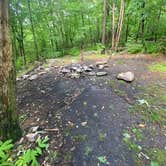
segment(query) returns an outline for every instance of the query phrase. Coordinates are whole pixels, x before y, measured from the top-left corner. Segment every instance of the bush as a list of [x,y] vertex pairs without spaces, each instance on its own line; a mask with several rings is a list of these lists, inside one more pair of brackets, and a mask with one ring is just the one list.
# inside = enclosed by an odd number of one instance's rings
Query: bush
[[159,44],[154,42],[146,42],[147,53],[151,53],[150,54],[154,53],[158,53],[159,51]]
[[66,50],[65,53],[67,55],[76,56],[80,55],[80,49],[76,47],[73,47],[73,48]]
[[127,45],[127,51],[132,54],[136,54],[137,53],[142,52],[143,49],[142,44],[135,44],[131,43],[133,44],[129,43]]
[[166,40],[164,40],[160,42],[159,45],[159,52],[164,53],[162,54],[166,55]]

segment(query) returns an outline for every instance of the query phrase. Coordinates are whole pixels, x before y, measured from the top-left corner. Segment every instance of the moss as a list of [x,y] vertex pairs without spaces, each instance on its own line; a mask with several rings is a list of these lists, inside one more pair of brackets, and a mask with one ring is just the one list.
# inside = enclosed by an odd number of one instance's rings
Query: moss
[[166,72],[166,62],[162,63],[157,63],[153,65],[149,66],[149,68],[151,71],[158,72]]

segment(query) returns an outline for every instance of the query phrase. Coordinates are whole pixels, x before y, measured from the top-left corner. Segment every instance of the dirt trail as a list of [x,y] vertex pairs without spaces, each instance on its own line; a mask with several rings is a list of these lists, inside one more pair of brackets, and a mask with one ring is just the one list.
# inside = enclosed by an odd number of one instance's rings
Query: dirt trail
[[[149,71],[147,65],[155,63],[155,59],[143,57],[127,57],[119,56],[118,58],[112,59],[109,63],[109,68],[105,69],[109,75],[101,77],[91,76],[82,77],[79,79],[70,79],[58,74],[58,68],[50,68],[48,72],[31,81],[26,80],[18,82],[18,96],[17,100],[19,110],[22,115],[24,120],[22,121],[23,129],[28,132],[31,127],[38,125],[40,126],[40,130],[58,128],[60,132],[50,132],[46,133],[50,139],[50,152],[47,161],[51,165],[66,166],[64,165],[75,166],[96,166],[100,165],[119,166],[132,166],[138,164],[136,158],[137,153],[136,149],[129,148],[130,144],[125,144],[124,137],[128,135],[123,133],[133,131],[133,126],[136,127],[144,122],[140,117],[140,115],[132,115],[129,110],[137,101],[140,94],[145,93],[139,88],[143,86],[149,86],[158,84],[165,88],[166,88],[166,78],[164,73],[156,74]],[[158,136],[154,135],[153,139],[149,141],[145,139],[140,141],[139,139],[135,141],[144,148],[158,148],[163,149],[166,145],[165,137],[163,133],[158,132]],[[134,71],[136,79],[131,84],[116,80],[117,73],[126,71]],[[152,159],[149,159],[142,155],[139,160],[145,164],[143,165],[149,165]],[[144,124],[149,125],[157,129],[162,130],[162,127],[158,124]],[[142,130],[145,136],[149,131],[149,127],[148,127]],[[160,103],[162,108],[164,109],[164,103]],[[87,63],[95,63],[95,60],[93,60]],[[138,152],[146,153],[144,149]],[[47,160],[43,156],[43,160]]]

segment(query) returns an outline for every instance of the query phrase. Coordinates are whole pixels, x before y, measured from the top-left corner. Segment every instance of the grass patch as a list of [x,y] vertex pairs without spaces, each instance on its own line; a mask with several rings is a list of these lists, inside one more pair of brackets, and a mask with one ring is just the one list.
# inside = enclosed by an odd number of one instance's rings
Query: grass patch
[[152,65],[149,67],[151,71],[158,72],[166,72],[166,62],[162,63],[159,63]]
[[154,85],[150,86],[150,85],[147,87],[141,87],[140,91],[142,91],[138,98],[137,102],[128,110],[134,113],[134,114],[138,114],[141,115],[141,119],[146,123],[147,122],[160,124],[161,126],[166,122],[165,117],[166,119],[166,113],[165,115],[166,110],[164,108],[165,102],[166,104],[166,99],[165,95],[166,91],[165,92],[165,87],[161,87],[158,85]]
[[29,64],[24,66],[18,70],[17,71],[16,75],[17,73],[17,77],[18,77],[22,76],[31,71],[37,66],[38,66],[40,62],[35,61],[37,62],[31,63]]
[[150,157],[151,161],[152,161],[159,164],[159,166],[165,166],[166,160],[166,150],[154,148],[150,149],[148,149],[146,150],[146,154]]

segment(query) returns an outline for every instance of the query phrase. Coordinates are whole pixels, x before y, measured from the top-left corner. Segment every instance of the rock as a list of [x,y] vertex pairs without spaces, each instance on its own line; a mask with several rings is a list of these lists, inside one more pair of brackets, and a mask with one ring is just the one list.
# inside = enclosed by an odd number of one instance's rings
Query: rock
[[88,66],[90,67],[88,68],[94,69],[94,65],[92,64]]
[[25,75],[23,75],[22,78],[24,80],[28,78],[30,76],[27,74]]
[[74,79],[75,77],[76,79],[80,78],[80,74],[76,73],[71,73],[70,77]]
[[104,71],[102,72],[98,72],[97,71],[96,76],[106,76],[107,74],[108,73]]
[[72,65],[70,69],[73,71],[76,71],[78,68],[79,67],[73,66]]
[[81,68],[77,68],[76,71],[78,73],[82,73],[82,69]]
[[123,80],[128,82],[132,82],[134,79],[135,78],[134,73],[129,71],[129,72],[122,73],[118,74],[117,79]]
[[35,142],[38,136],[38,133],[30,133],[26,135],[26,139],[27,138],[29,142]]
[[36,74],[29,77],[30,82],[31,81],[34,80],[38,78],[38,75]]
[[81,126],[85,127],[87,124],[87,122],[83,122],[82,121]]
[[95,76],[96,74],[96,73],[92,71],[93,72],[90,72],[86,73],[90,76]]
[[35,126],[33,127],[29,130],[33,133],[37,132],[37,131],[39,128],[39,126]]
[[47,73],[43,71],[44,72],[39,72],[38,75],[43,75]]
[[100,70],[104,69],[104,65],[99,65],[98,68]]
[[92,70],[93,69],[87,66],[83,66],[83,70],[86,72],[91,72]]
[[96,66],[103,65],[107,65],[107,61],[98,61],[100,62],[96,62]]
[[70,70],[65,68],[64,68],[60,71],[64,74],[70,73]]
[[17,81],[21,81],[21,77],[17,77],[16,80]]

